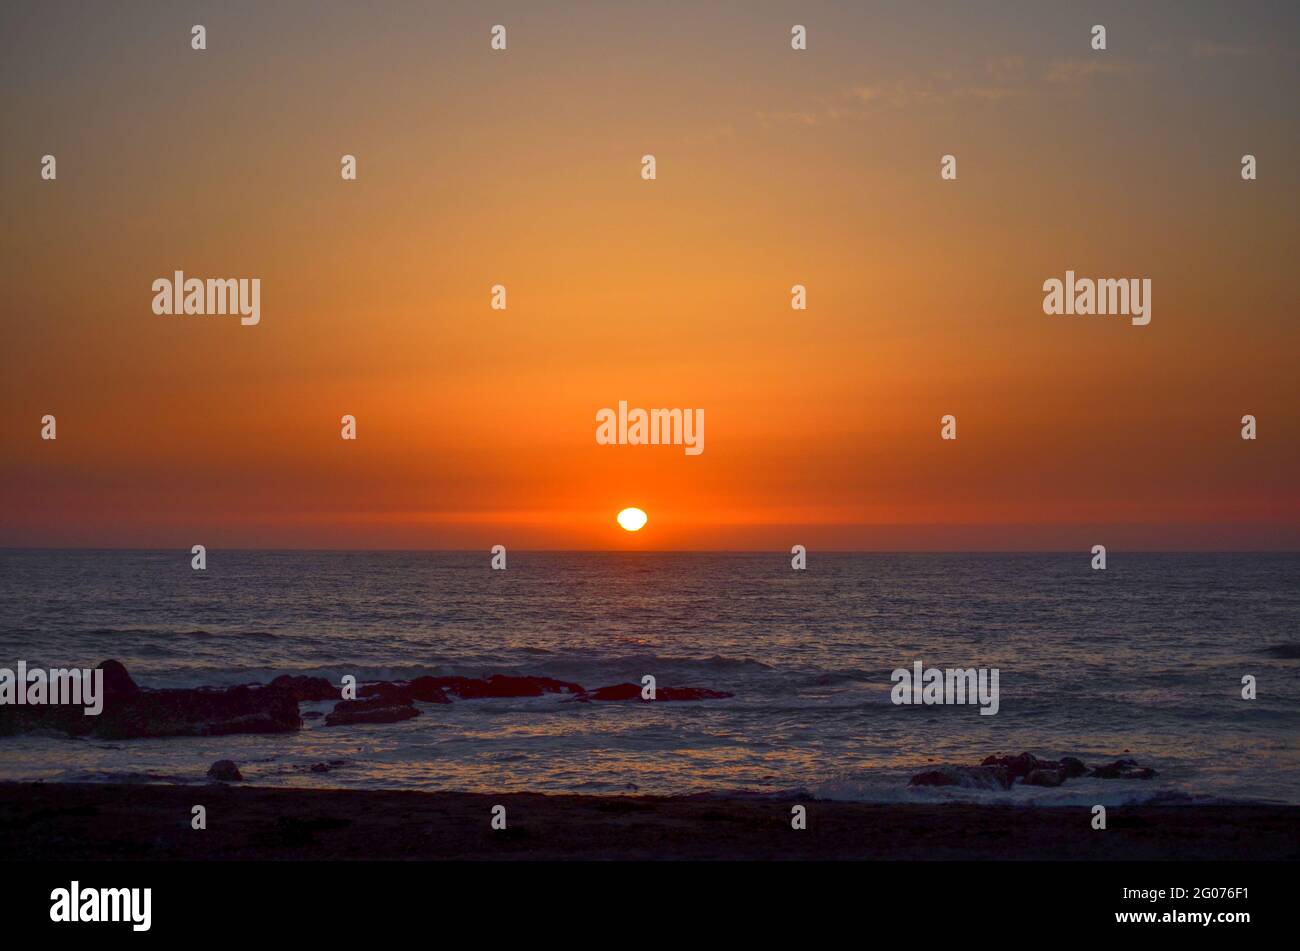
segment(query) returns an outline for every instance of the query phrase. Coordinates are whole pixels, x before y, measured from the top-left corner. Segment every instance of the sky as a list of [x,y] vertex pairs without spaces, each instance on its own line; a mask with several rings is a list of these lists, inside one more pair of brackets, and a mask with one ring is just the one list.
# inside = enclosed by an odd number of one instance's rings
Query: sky
[[[0,301],[0,546],[37,547],[720,549],[996,550],[1300,549],[1300,339],[1294,279],[1300,205],[1300,7],[1292,3],[242,3],[54,3],[6,4],[0,12]],[[1152,321],[1044,315],[1042,282],[1068,270],[1093,278],[1151,278]],[[188,276],[261,279],[261,321],[153,314],[151,283],[180,269]],[[598,445],[596,411],[629,405],[704,409],[706,448]],[[650,523],[633,536],[614,522],[621,507],[643,507]],[[358,180],[341,180],[341,155],[357,156]],[[789,48],[794,23],[807,26],[808,50]],[[1258,157],[1258,180],[1241,180],[1244,153]],[[194,23],[207,26],[207,50],[189,48]],[[489,30],[506,25],[508,49],[492,51]],[[40,179],[42,155],[56,155],[57,180]],[[507,287],[507,310],[490,309],[493,284]],[[343,414],[357,417],[357,440],[339,437]],[[956,156],[957,180],[940,179],[942,155]],[[791,309],[792,285],[807,286],[807,310]],[[1107,50],[1090,48],[1092,25],[1107,27]],[[944,415],[957,417],[957,440],[939,438]],[[1240,438],[1244,414],[1257,417],[1258,439]],[[57,440],[40,438],[44,415],[57,417]],[[642,180],[642,155],[656,156],[656,180]]]

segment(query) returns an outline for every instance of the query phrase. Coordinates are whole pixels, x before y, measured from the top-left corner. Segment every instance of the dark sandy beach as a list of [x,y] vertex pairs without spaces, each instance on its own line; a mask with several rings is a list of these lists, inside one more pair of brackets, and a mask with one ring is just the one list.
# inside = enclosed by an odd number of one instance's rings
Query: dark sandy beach
[[[791,829],[791,802],[770,800],[477,794],[388,791],[300,790],[214,784],[202,786],[67,784],[0,784],[0,856],[9,861],[58,860],[818,860],[1300,860],[1300,806],[1198,805],[1112,807],[1106,830],[1093,830],[1087,808],[947,805],[887,805],[806,800],[807,830]],[[489,813],[495,803],[507,807],[507,830],[491,830]],[[191,829],[192,806],[206,806],[207,829]]]

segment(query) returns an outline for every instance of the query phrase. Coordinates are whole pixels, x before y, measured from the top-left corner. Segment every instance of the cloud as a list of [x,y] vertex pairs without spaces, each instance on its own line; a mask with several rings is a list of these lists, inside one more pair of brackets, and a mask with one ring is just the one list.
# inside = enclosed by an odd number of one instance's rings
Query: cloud
[[830,118],[829,112],[818,112],[807,110],[768,111],[760,110],[755,113],[756,118],[765,126],[776,125],[800,125],[811,126],[816,125],[824,118]]
[[967,97],[995,101],[1027,95],[1027,89],[1009,86],[980,85],[959,88],[953,91],[953,95],[958,98]]
[[1045,78],[1049,84],[1068,85],[1077,83],[1099,75],[1127,75],[1135,72],[1136,68],[1131,64],[1107,62],[1099,60],[1076,61],[1058,60],[1051,64]]
[[909,105],[940,102],[943,98],[942,92],[936,90],[934,81],[896,80],[852,87],[851,97],[862,105],[897,107]]
[[973,65],[962,71],[948,69],[923,76],[877,80],[854,85],[844,90],[832,101],[823,100],[798,109],[757,111],[754,115],[765,126],[777,124],[813,126],[836,121],[861,119],[881,110],[916,108],[976,102],[995,103],[1042,94],[1047,91],[1085,82],[1096,76],[1133,74],[1140,70],[1134,64],[1101,60],[1056,60],[1044,66],[1030,66],[1019,54],[987,58],[982,65]]
[[1027,91],[1023,83],[1023,64],[1018,57],[1009,57],[1001,60],[990,60],[986,68],[987,76],[968,79],[956,76],[950,72],[935,73],[925,79],[913,80],[897,80],[853,87],[849,95],[860,105],[895,107],[941,104],[969,98],[996,101],[1024,95]]
[[1013,79],[1021,79],[1024,75],[1024,59],[1019,56],[1004,56],[986,60],[986,72],[991,76],[1002,80]]
[[1192,46],[1192,54],[1199,57],[1233,57],[1253,55],[1265,52],[1262,48],[1246,45],[1223,44],[1211,41],[1199,41]]

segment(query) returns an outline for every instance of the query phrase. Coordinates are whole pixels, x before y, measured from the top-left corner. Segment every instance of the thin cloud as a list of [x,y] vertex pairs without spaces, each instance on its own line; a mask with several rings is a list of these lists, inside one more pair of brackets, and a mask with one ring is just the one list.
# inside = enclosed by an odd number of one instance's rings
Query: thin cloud
[[1226,44],[1209,41],[1199,41],[1192,46],[1192,54],[1199,57],[1208,57],[1212,58],[1257,55],[1268,51],[1262,47],[1238,44]]
[[1075,84],[1099,75],[1128,75],[1137,71],[1132,64],[1106,62],[1095,60],[1080,61],[1074,60],[1057,60],[1051,64],[1046,75],[1046,81],[1051,84],[1064,85]]
[[965,102],[999,103],[1040,94],[1046,91],[1085,82],[1097,76],[1134,74],[1139,69],[1131,63],[1094,60],[1056,60],[1045,67],[1032,67],[1020,56],[989,57],[981,66],[972,67],[959,74],[951,69],[934,72],[925,77],[885,79],[855,85],[841,92],[837,101],[817,103],[802,109],[757,111],[754,115],[764,126],[791,125],[815,126],[830,122],[861,119],[881,110],[930,107]]

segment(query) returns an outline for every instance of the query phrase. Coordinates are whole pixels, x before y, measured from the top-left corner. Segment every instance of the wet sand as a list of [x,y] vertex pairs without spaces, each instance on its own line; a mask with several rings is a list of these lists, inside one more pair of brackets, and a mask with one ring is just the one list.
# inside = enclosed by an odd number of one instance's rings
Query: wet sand
[[[1087,807],[872,804],[800,800],[807,810],[807,830],[791,829],[791,801],[620,796],[487,795],[453,792],[362,791],[270,788],[238,785],[0,784],[0,855],[6,860],[841,860],[1300,860],[1300,806],[1204,805],[1111,807],[1106,830],[1093,830]],[[491,829],[491,810],[496,803],[506,806],[506,830]],[[206,807],[207,829],[191,829],[192,806]]]

